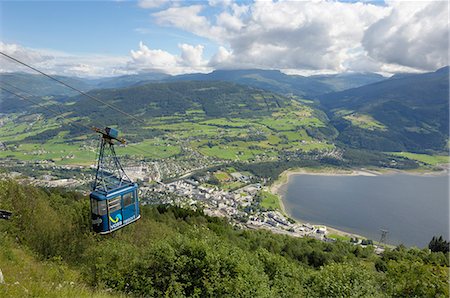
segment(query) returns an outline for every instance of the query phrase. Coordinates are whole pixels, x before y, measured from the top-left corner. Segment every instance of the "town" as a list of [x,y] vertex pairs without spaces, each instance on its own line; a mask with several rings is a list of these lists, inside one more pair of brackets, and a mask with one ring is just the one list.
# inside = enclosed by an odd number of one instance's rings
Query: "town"
[[[289,217],[281,207],[265,206],[264,201],[264,194],[271,194],[269,181],[256,177],[248,172],[238,172],[233,168],[224,166],[224,170],[208,171],[219,161],[211,160],[198,164],[195,169],[191,163],[183,165],[169,159],[164,161],[138,162],[129,160],[124,168],[131,180],[139,182],[141,205],[162,205],[167,204],[192,209],[201,209],[206,215],[227,218],[231,224],[242,229],[265,229],[274,233],[287,235],[295,237],[309,237],[328,242],[337,241],[324,226],[300,222]],[[24,181],[33,185],[45,187],[66,187],[87,193],[92,178],[92,172],[94,165],[88,167],[68,165],[58,166],[50,161],[42,161],[33,165],[32,172],[22,171],[29,168],[29,162],[20,162],[4,159],[1,165],[13,169],[6,174],[0,174],[4,178],[11,178]],[[355,238],[351,238],[351,242],[364,246],[369,244],[373,245],[373,241]],[[375,246],[375,252],[381,252],[384,248]],[[183,173],[177,176],[174,172]]]

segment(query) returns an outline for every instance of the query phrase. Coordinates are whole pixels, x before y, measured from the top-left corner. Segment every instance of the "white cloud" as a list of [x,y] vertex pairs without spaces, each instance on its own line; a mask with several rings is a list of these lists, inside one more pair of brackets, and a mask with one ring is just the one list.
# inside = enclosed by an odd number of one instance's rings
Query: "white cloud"
[[[204,8],[200,5],[195,5],[183,7],[173,7],[152,15],[159,24],[170,25],[210,39],[231,49],[232,55],[227,57],[225,67],[231,67],[232,61],[237,68],[258,67],[258,68],[344,70],[346,51],[358,44],[363,35],[365,28],[376,21],[386,13],[384,8],[372,5],[355,4],[353,5],[335,2],[302,2],[284,1],[274,2],[260,1],[248,6],[229,3],[218,16],[208,18],[201,14]],[[212,58],[211,63],[221,68],[219,54]]]
[[[84,76],[107,76],[145,71],[157,71],[173,74],[193,72],[206,72],[219,68],[250,68],[279,69],[291,73],[305,73],[355,71],[391,72],[432,70],[448,64],[448,3],[444,1],[387,1],[385,5],[373,5],[369,3],[345,3],[321,0],[311,1],[260,1],[244,4],[228,1],[210,0],[211,9],[206,9],[207,2],[199,2],[161,1],[139,1],[138,5],[143,8],[160,10],[150,14],[156,24],[177,28],[208,39],[218,46],[217,52],[211,57],[203,57],[208,52],[203,45],[179,43],[179,53],[171,53],[163,49],[153,49],[141,42],[138,48],[130,51],[129,56],[76,55],[45,49],[34,49],[15,44],[0,43],[0,50],[50,73]],[[23,67],[1,58],[0,71],[27,71]],[[133,30],[144,35],[150,29],[141,27]]]
[[432,70],[443,66],[448,65],[448,44],[449,40],[448,17],[448,1],[435,1],[431,2],[409,2],[401,3],[391,2],[392,9],[389,15],[381,19],[369,28],[365,33],[362,43],[369,55],[371,57],[385,64],[385,68],[390,64],[400,66],[425,70]]
[[182,51],[180,55],[175,55],[163,50],[150,48],[142,42],[140,42],[138,51],[131,50],[131,55],[132,61],[128,64],[128,68],[137,71],[156,71],[171,74],[178,74],[194,72],[208,72],[213,70],[207,66],[207,62],[203,60],[203,52],[204,46],[200,45],[195,46],[187,44],[180,44],[178,48]]
[[208,3],[209,5],[214,7],[215,6],[227,6],[231,4],[232,4],[233,1],[231,0],[209,0]]
[[145,9],[151,9],[158,8],[166,4],[170,3],[170,1],[168,0],[139,0],[138,2],[138,6]]
[[203,30],[208,30],[210,24],[206,17],[199,15],[203,9],[203,5],[191,5],[193,6],[181,7],[171,7],[166,10],[151,14],[156,18],[157,23],[163,25],[168,25],[178,27],[191,32],[201,35]]
[[[248,5],[241,5],[228,1],[213,1],[209,4],[220,8],[216,15],[207,15],[204,6],[200,4],[174,7],[152,14],[158,24],[176,27],[217,42],[220,47],[218,53],[211,58],[209,64],[219,68],[268,68],[330,72],[349,71],[422,70],[429,70],[447,64],[448,40],[447,2],[442,1],[434,2],[421,1],[417,2],[401,1],[388,2],[384,5],[375,5],[368,3],[345,3],[320,0],[316,1],[257,1]],[[408,49],[406,56],[400,49]]]
[[149,48],[141,42],[140,42],[139,46],[139,50],[131,50],[131,56],[133,61],[133,65],[137,66],[137,67],[142,69],[157,70],[163,70],[172,68],[176,66],[177,62],[176,57],[169,53],[165,51],[159,49],[153,50]]
[[225,66],[233,64],[232,63],[232,57],[233,57],[232,53],[222,46],[220,46],[217,53],[211,58],[209,62],[210,66],[216,68],[214,67],[220,66],[223,68],[228,68]]
[[[180,55],[175,55],[160,49],[151,49],[141,41],[137,50],[131,50],[129,56],[118,56],[90,55],[78,56],[56,51],[41,49],[34,49],[15,44],[9,44],[0,42],[0,51],[5,53],[38,69],[50,74],[85,77],[100,77],[121,75],[152,71],[173,74],[178,74],[196,72],[209,72],[213,70],[203,56],[204,45],[179,44]],[[37,73],[28,68],[10,60],[6,57],[0,56],[0,72],[22,72]]]
[[[130,73],[125,67],[128,57],[96,55],[91,55],[79,56],[57,51],[45,49],[37,49],[25,47],[17,44],[6,43],[0,42],[0,50],[5,53],[19,60],[47,73],[74,76],[84,76],[97,77],[110,76]],[[36,72],[5,57],[0,56],[0,72],[15,72],[13,71],[36,73]]]
[[239,31],[244,25],[244,24],[240,18],[227,12],[222,12],[217,18],[217,25],[225,28],[225,30]]
[[182,51],[181,56],[181,63],[184,65],[192,67],[204,66],[207,62],[203,60],[203,52],[204,46],[200,45],[194,46],[187,44],[183,44],[179,45],[179,47]]
[[[43,68],[48,69],[54,59],[54,54],[49,52],[40,51],[32,49],[28,49],[17,44],[11,44],[0,42],[0,50],[4,53],[13,57],[23,62],[28,64],[32,64]],[[27,71],[27,68],[3,56],[0,56],[0,72],[11,71]]]

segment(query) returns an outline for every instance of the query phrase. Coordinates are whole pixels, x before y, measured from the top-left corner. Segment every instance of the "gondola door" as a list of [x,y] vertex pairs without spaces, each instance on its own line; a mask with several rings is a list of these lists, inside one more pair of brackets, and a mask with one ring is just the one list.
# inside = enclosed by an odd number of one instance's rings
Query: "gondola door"
[[126,224],[135,220],[136,220],[136,209],[135,205],[136,197],[136,189],[131,190],[133,191],[124,194],[123,197],[123,208],[124,224]]

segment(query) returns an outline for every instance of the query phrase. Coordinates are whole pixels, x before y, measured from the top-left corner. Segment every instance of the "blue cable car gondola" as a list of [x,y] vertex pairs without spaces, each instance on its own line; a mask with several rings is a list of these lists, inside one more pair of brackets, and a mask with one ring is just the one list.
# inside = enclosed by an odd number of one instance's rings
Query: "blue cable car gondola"
[[118,131],[112,128],[107,127],[104,131],[97,128],[93,129],[102,135],[97,166],[96,177],[90,197],[91,205],[91,214],[93,229],[96,233],[107,234],[112,232],[138,220],[140,216],[138,193],[138,185],[130,180],[121,166],[114,149],[114,140],[125,143],[123,139],[118,139]]

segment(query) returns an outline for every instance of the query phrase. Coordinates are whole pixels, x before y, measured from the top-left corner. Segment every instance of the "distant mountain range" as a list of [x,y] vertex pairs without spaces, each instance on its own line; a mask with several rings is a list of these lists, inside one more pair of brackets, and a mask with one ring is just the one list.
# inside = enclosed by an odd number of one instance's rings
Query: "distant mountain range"
[[[13,73],[0,73],[0,80],[1,86],[14,92],[18,92],[19,89],[35,96],[70,96],[78,94],[77,92],[66,87],[40,74],[32,74],[20,72]],[[55,78],[83,91],[91,90],[96,84],[88,80],[74,77],[60,76],[54,76]],[[1,95],[4,96],[3,92]]]
[[423,151],[427,149],[441,150],[447,147],[449,132],[449,67],[444,67],[435,72],[420,74],[414,74],[395,76],[383,81],[343,91],[326,94],[318,97],[322,106],[328,113],[333,120],[334,125],[340,130],[339,140],[351,146],[378,150],[393,151],[407,150],[414,151]]
[[283,94],[291,94],[306,98],[314,97],[318,95],[336,91],[339,91],[380,81],[385,79],[383,76],[371,73],[353,73],[313,76],[287,75],[277,70],[217,70],[207,74],[192,74],[176,76],[167,79],[176,81],[185,80],[212,81],[230,81],[236,83],[243,84],[275,92]]
[[[440,151],[448,149],[449,95],[449,68],[445,67],[434,72],[419,74],[401,74],[386,78],[380,75],[371,73],[356,73],[309,76],[287,75],[275,70],[217,70],[207,74],[193,74],[173,76],[154,73],[141,74],[91,80],[67,77],[57,77],[62,81],[94,95],[140,117],[148,117],[184,113],[190,109],[202,109],[209,117],[250,116],[254,113],[262,113],[273,105],[281,106],[287,102],[285,95],[291,95],[298,99],[314,99],[314,105],[327,113],[333,126],[340,132],[336,141],[345,146],[383,151],[404,151],[425,152],[429,150]],[[74,92],[42,76],[22,73],[0,74],[2,86],[16,92],[8,83],[38,97],[47,96],[54,101],[66,102],[70,101],[81,115],[99,118],[111,117],[111,112],[80,95],[73,96]],[[1,112],[16,112],[30,108],[28,104],[2,91],[0,99]],[[257,98],[263,99],[265,108]],[[123,124],[130,120],[122,119]]]
[[[287,75],[277,70],[217,70],[207,74],[200,73],[172,76],[159,73],[147,73],[106,78],[94,79],[80,78],[60,76],[55,76],[60,80],[68,84],[85,91],[96,89],[121,88],[144,84],[155,81],[162,82],[187,81],[226,81],[254,87],[283,94],[292,94],[303,97],[308,98],[327,93],[336,91],[340,91],[380,81],[387,78],[380,75],[372,73],[349,73],[330,75],[309,76]],[[12,84],[20,89],[28,92],[37,96],[65,96],[76,95],[76,92],[65,87],[41,75],[24,73],[5,73],[0,75],[0,81]]]

